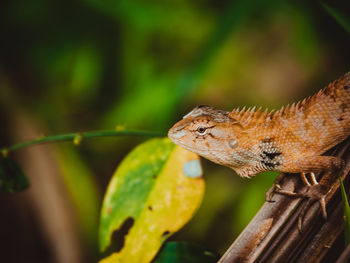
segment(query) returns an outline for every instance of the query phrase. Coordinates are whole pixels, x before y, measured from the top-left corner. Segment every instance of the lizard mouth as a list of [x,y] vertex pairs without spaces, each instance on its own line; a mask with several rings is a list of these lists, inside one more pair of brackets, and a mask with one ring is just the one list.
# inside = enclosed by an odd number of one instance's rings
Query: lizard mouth
[[177,143],[177,140],[181,139],[182,137],[186,135],[186,131],[182,129],[177,129],[171,128],[168,133],[168,137],[175,143]]
[[174,135],[169,132],[168,135],[168,136],[172,142],[181,147],[185,149],[198,154],[201,155],[202,152],[205,152],[209,149],[204,149],[196,147],[192,147],[181,141],[181,138],[180,141],[178,137],[175,137],[180,135],[176,134]]
[[181,138],[183,138],[186,134],[186,129],[185,131],[186,124],[183,123],[183,121],[179,121],[169,129],[168,133],[168,137],[176,144],[180,143]]

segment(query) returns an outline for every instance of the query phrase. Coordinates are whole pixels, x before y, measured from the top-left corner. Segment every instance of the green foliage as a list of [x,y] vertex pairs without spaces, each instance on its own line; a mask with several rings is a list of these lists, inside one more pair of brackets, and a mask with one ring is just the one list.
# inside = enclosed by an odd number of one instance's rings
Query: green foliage
[[[149,262],[155,255],[163,242],[186,223],[197,209],[202,199],[204,191],[204,182],[201,176],[200,167],[191,165],[194,163],[198,164],[199,160],[197,155],[174,145],[169,139],[153,139],[138,146],[122,161],[111,180],[105,196],[101,213],[100,230],[100,249],[108,255],[101,262]],[[112,244],[115,239],[120,241],[116,244]],[[109,251],[104,250],[109,246]]]
[[[349,46],[349,36],[335,23],[326,23],[330,15],[349,32],[349,21],[341,4],[348,5],[347,0],[324,6],[327,12],[320,12],[319,2],[243,0],[231,1],[192,1],[130,0],[110,1],[80,0],[63,2],[58,0],[6,1],[0,13],[4,34],[0,51],[0,104],[2,127],[2,146],[10,144],[5,140],[18,141],[12,121],[17,116],[38,120],[38,133],[55,134],[95,129],[99,130],[123,125],[127,128],[142,128],[146,130],[161,131],[162,137],[171,125],[192,108],[198,105],[205,104],[228,110],[246,105],[276,108],[311,94],[341,72],[348,70],[349,52],[344,52]],[[251,180],[243,180],[235,175],[233,171],[204,161],[207,184],[206,195],[199,213],[180,233],[183,240],[198,242],[214,251],[222,253],[248,222],[264,200],[264,192],[272,182],[273,176],[261,175]],[[84,234],[81,239],[94,246],[97,240],[90,241],[96,233],[96,211],[100,196],[115,164],[120,162],[130,150],[143,140],[132,136],[85,142],[86,137],[80,133],[72,133],[65,137],[48,137],[53,140],[66,140],[80,144],[79,149],[59,150],[58,157],[69,194],[67,198],[76,209],[78,224],[83,230]],[[92,134],[97,136],[115,133],[128,134],[111,130],[103,134]],[[26,146],[20,143],[10,150]],[[6,178],[6,182],[13,184],[13,178]],[[41,137],[34,143],[42,143]],[[88,256],[93,263],[97,260]],[[95,251],[89,247],[86,251]]]
[[200,247],[183,242],[167,242],[164,246],[159,252],[155,259],[151,263],[214,263],[218,261],[219,257],[210,252],[207,251]]
[[[206,24],[212,22],[211,16],[207,15],[203,21],[202,15],[197,14],[198,10],[192,9],[192,5],[179,5],[186,10],[173,9],[180,4],[166,4],[161,7],[154,5],[148,5],[148,8],[143,8],[145,4],[135,0],[132,4],[126,4],[127,0],[111,11],[106,5],[107,10],[103,8],[104,12],[122,12],[127,18],[132,20],[131,30],[138,32],[134,27],[143,31],[142,39],[138,39],[133,35],[127,34],[128,44],[125,48],[125,56],[128,57],[125,67],[127,71],[125,75],[126,87],[128,91],[123,98],[107,116],[104,120],[103,126],[107,126],[118,121],[133,126],[142,123],[147,123],[152,126],[164,128],[163,123],[167,123],[173,114],[176,114],[177,105],[188,96],[192,96],[201,87],[201,80],[212,66],[217,53],[227,41],[229,37],[235,33],[244,22],[253,17],[256,12],[269,7],[264,1],[256,0],[252,3],[248,1],[240,0],[228,5],[223,15],[214,23]],[[173,69],[162,68],[159,61],[150,58],[144,53],[149,45],[155,45],[154,35],[161,31],[164,40],[160,44],[169,46],[167,39],[173,37],[174,31],[170,30],[161,30],[161,27],[173,25],[180,28],[183,35],[177,37],[179,41],[174,44],[181,51],[184,47],[189,54],[182,59],[185,61],[176,62],[177,57],[167,57],[169,51],[160,59],[167,59],[177,66]],[[139,24],[137,16],[132,15],[136,11],[144,14],[149,12],[152,17],[151,21],[156,21],[152,26],[139,29]],[[187,20],[186,25],[183,25],[184,17],[172,16],[174,11],[184,13],[192,12],[192,16],[188,17],[191,23]],[[139,56],[145,56],[144,60],[140,61]],[[148,18],[148,22],[144,21],[144,25],[150,22]],[[184,45],[185,42],[186,47],[176,45]],[[207,30],[200,34],[202,30]],[[193,21],[194,17],[198,20]],[[205,38],[201,35],[205,34]]]
[[346,245],[350,244],[350,208],[346,192],[344,186],[343,181],[341,177],[339,177],[343,203],[344,205],[344,225],[345,241]]
[[17,192],[22,191],[29,187],[29,182],[27,178],[17,163],[13,160],[9,158],[0,156],[0,192]]
[[234,226],[236,233],[240,233],[245,227],[249,221],[253,218],[256,213],[265,202],[265,195],[266,191],[270,188],[279,172],[264,172],[253,178],[251,183],[244,186],[243,192],[240,192],[241,196],[240,201],[237,205],[237,210],[241,212],[234,214],[235,219]]

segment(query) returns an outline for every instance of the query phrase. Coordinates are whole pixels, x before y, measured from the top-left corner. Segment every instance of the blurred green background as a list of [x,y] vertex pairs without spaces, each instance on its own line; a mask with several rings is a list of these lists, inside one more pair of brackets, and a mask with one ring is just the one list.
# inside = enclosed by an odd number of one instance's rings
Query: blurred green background
[[[0,5],[1,36],[0,43],[0,147],[42,135],[112,128],[120,126],[166,132],[174,123],[195,106],[205,104],[228,110],[244,105],[277,108],[312,94],[350,69],[350,38],[348,33],[317,1],[207,0],[188,1],[130,0],[108,1],[84,0],[48,0],[16,1],[4,0]],[[34,147],[19,151],[14,155],[32,182],[30,189],[20,194],[2,194],[0,200],[0,247],[2,262],[94,262],[98,259],[97,244],[97,229],[100,205],[108,182],[121,159],[144,138],[124,137],[83,141],[79,148],[68,143]],[[195,243],[221,255],[253,216],[264,201],[265,191],[271,186],[276,174],[266,174],[249,180],[239,178],[233,171],[202,159],[207,184],[205,198],[199,211],[192,221],[170,239]],[[345,1],[323,1],[349,17],[350,3]]]

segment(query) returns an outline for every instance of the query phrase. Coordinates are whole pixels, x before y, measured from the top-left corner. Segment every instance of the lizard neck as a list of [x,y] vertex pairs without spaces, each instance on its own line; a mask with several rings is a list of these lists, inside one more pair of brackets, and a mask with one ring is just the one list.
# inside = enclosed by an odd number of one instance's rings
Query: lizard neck
[[[260,127],[255,127],[247,130],[244,139],[239,141],[241,146],[231,153],[232,158],[230,167],[236,171],[241,177],[250,177],[260,172],[273,170],[278,171],[284,163],[285,155],[280,145],[278,134],[276,134],[275,130],[267,129],[263,129]],[[233,163],[232,160],[236,160]]]

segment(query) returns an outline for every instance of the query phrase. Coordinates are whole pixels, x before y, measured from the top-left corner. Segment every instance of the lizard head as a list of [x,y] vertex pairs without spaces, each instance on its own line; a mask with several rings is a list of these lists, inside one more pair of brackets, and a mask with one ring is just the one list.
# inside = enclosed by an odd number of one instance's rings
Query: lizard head
[[207,106],[198,106],[186,115],[169,130],[168,135],[171,140],[176,144],[188,150],[196,153],[212,161],[223,165],[232,166],[232,154],[239,144],[237,137],[237,132],[242,129],[239,123],[234,119],[230,117],[228,112],[220,110]]

